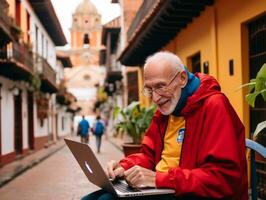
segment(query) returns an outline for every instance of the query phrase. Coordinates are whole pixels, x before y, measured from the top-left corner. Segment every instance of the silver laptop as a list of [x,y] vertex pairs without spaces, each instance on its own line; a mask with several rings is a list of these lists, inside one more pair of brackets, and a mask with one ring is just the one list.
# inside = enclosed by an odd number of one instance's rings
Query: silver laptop
[[172,194],[176,192],[172,189],[158,189],[152,188],[138,189],[130,187],[125,181],[115,181],[113,182],[108,178],[99,162],[91,149],[89,145],[74,141],[73,140],[65,139],[67,145],[73,154],[83,171],[89,180],[89,181],[110,193],[114,194],[115,196],[122,197],[143,196],[147,195],[168,194]]

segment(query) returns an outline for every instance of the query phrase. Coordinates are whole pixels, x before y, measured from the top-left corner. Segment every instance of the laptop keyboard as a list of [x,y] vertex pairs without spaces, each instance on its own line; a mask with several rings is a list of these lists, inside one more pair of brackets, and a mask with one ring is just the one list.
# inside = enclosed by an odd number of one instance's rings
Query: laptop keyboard
[[140,190],[136,188],[131,187],[127,184],[122,182],[113,182],[113,184],[114,188],[120,191],[121,192],[139,192]]

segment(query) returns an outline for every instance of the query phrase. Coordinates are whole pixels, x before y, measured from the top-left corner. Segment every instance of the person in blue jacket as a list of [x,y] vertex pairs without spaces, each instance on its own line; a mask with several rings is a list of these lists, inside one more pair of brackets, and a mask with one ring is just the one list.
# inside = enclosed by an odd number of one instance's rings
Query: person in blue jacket
[[83,143],[87,143],[85,144],[89,143],[89,131],[90,127],[89,123],[85,118],[85,116],[82,116],[82,120],[79,122],[78,129],[78,133],[81,137],[81,142]]
[[101,153],[100,152],[102,137],[103,133],[104,135],[105,127],[104,122],[102,121],[100,116],[98,115],[96,118],[96,122],[95,122],[93,127],[92,130],[92,131],[96,138],[96,143],[97,153]]

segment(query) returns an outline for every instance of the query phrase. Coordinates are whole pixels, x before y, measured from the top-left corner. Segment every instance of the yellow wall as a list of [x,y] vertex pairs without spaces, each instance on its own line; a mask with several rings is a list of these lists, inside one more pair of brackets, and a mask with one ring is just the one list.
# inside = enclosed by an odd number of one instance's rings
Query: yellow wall
[[[225,0],[223,1],[219,1],[215,4],[217,11],[217,22],[218,42],[219,71],[219,81],[225,93],[229,98],[246,127],[246,133],[250,132],[249,131],[249,117],[248,106],[244,100],[244,94],[243,90],[235,92],[235,88],[237,88],[242,84],[248,82],[248,64],[247,53],[248,49],[244,49],[245,44],[248,40],[247,35],[244,35],[243,29],[246,29],[245,23],[253,19],[258,15],[266,11],[266,0],[256,0],[252,1],[246,0],[234,0],[227,4]],[[228,67],[229,59],[234,59],[235,76],[229,76]],[[241,29],[241,23],[245,27]]]
[[[235,91],[242,84],[248,82],[248,43],[246,22],[252,19],[266,10],[266,0],[256,0],[252,1],[246,0],[236,0],[232,1],[224,0],[217,0],[213,6],[209,6],[202,12],[200,16],[196,18],[169,43],[163,48],[177,54],[187,66],[188,64],[188,58],[199,51],[201,54],[201,66],[203,66],[203,62],[208,61],[209,63],[209,73],[217,79],[221,86],[222,90],[229,99],[239,116],[246,126],[246,130],[247,136],[249,131],[249,117],[248,106],[244,99],[244,94],[243,90]],[[229,75],[229,59],[234,59],[234,76]]]
[[138,69],[138,78],[139,94],[139,100],[141,105],[144,106],[148,106],[152,103],[151,102],[150,98],[146,97],[142,94],[142,90],[144,85],[144,74],[143,67],[139,68]]
[[13,17],[14,19],[15,17],[15,0],[6,0],[9,5],[9,11],[8,9],[9,16]]
[[194,20],[191,24],[189,24],[187,28],[180,32],[180,34],[176,37],[174,41],[176,44],[176,48],[175,52],[181,59],[185,65],[188,65],[188,58],[198,52],[202,53],[201,54],[201,66],[204,61],[209,61],[209,71],[210,75],[217,77],[216,50],[215,52],[216,46],[216,42],[215,37],[216,39],[215,22],[214,18],[215,14],[215,11],[213,7],[208,7],[202,15]]

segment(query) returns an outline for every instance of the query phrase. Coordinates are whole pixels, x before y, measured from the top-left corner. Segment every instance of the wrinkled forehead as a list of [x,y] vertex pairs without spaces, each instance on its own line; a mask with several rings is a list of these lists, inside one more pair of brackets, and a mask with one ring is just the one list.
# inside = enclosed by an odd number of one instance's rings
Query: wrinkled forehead
[[172,74],[173,74],[175,70],[173,68],[170,64],[171,63],[164,61],[160,61],[162,62],[150,62],[145,65],[144,72],[144,82],[151,81],[156,79],[157,80],[168,80],[171,75]]

